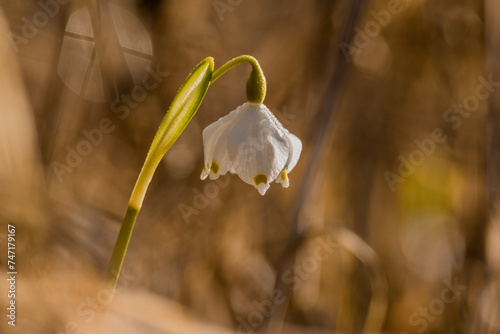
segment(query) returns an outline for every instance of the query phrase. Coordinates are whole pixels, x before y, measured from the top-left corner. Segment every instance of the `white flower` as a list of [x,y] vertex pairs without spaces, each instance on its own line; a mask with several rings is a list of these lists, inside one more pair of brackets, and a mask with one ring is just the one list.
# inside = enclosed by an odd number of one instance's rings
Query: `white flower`
[[238,174],[243,181],[256,187],[260,194],[264,195],[269,187],[270,182],[275,181],[282,184],[285,188],[289,186],[288,174],[296,165],[302,149],[302,143],[298,138],[285,129],[265,105],[261,104],[245,103],[227,115],[205,128],[203,132],[204,156],[204,168],[200,178],[204,180],[208,175],[212,180],[229,172]]

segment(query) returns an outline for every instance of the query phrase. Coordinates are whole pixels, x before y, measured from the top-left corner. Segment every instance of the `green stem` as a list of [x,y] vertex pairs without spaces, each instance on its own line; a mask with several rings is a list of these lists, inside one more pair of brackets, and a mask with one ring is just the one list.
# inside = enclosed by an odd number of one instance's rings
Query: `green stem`
[[106,281],[109,285],[109,287],[113,293],[116,287],[119,276],[131,236],[139,210],[133,206],[129,205],[120,230],[110,262],[108,270],[106,274]]
[[252,67],[252,71],[247,81],[246,91],[247,95],[247,101],[251,103],[261,104],[264,100],[266,95],[266,90],[267,86],[265,77],[261,68],[258,62],[254,57],[247,55],[243,55],[238,57],[234,58],[223,65],[213,73],[212,78],[210,84],[214,82],[221,76],[229,70],[239,64],[244,63],[249,63]]
[[142,207],[142,204],[148,187],[156,169],[161,159],[155,158],[148,155],[138,177],[130,198],[126,214],[122,223],[108,268],[106,275],[106,281],[113,293],[114,293],[131,237],[134,226],[139,212]]

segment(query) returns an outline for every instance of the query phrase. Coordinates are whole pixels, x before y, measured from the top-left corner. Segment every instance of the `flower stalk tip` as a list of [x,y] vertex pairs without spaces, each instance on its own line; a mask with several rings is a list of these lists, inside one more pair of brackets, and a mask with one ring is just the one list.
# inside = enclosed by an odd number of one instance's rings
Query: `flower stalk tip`
[[267,85],[265,77],[263,72],[258,61],[254,57],[247,55],[244,55],[234,58],[223,65],[213,73],[211,83],[215,82],[218,78],[232,68],[239,64],[244,63],[248,63],[252,66],[252,70],[247,81],[246,89],[247,101],[250,103],[259,104],[263,103],[266,95]]
[[263,104],[266,94],[267,86],[266,79],[260,66],[257,61],[255,64],[252,64],[252,70],[249,77],[247,81],[246,89],[247,101],[250,103],[259,104]]

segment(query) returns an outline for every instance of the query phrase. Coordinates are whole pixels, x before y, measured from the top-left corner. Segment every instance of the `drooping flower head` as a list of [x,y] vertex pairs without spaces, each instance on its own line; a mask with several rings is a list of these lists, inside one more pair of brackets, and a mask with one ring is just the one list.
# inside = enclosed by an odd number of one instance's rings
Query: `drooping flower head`
[[288,174],[297,164],[302,148],[302,143],[298,138],[285,129],[272,113],[265,105],[247,102],[204,129],[203,134],[204,156],[204,168],[200,179],[204,179],[208,176],[213,180],[228,172],[235,173],[245,182],[256,187],[261,195],[265,194],[272,181],[276,181],[286,188],[289,184]]

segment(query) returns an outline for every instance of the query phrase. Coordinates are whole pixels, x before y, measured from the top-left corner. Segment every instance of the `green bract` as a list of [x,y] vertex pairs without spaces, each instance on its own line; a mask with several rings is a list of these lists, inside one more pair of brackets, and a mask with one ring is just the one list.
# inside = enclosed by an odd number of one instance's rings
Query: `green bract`
[[211,82],[214,66],[214,62],[212,57],[207,57],[197,65],[184,82],[177,93],[170,107],[162,121],[154,138],[130,200],[130,204],[138,208],[140,208],[149,183],[156,167],[168,150],[180,135],[197,111],[206,93]]
[[199,63],[187,78],[177,93],[156,134],[151,146],[149,154],[157,154],[163,156],[179,136],[190,121],[198,109],[205,95],[210,84],[214,67],[214,62],[212,57],[208,57]]

